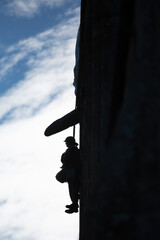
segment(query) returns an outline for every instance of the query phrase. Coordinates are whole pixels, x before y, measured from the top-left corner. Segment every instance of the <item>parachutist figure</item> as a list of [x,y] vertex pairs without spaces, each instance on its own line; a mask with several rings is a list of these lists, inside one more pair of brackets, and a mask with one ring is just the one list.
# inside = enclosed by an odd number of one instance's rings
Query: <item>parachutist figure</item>
[[67,150],[63,153],[61,158],[62,166],[61,168],[65,171],[66,175],[66,181],[68,182],[69,192],[72,203],[71,205],[66,205],[66,208],[68,208],[65,212],[70,214],[71,213],[78,212],[78,204],[79,194],[80,176],[80,152],[77,146],[79,145],[75,142],[75,138],[70,136],[65,139],[66,147],[67,145]]

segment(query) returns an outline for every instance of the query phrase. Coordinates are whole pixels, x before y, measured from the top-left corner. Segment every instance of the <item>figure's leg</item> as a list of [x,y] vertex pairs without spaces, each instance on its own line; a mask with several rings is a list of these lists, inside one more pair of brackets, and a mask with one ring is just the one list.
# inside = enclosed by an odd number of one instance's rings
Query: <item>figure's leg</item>
[[66,207],[70,207],[68,208],[70,209],[65,211],[68,213],[78,212],[78,207],[79,191],[79,182],[74,179],[75,180],[70,180],[68,183],[69,190],[69,194],[72,202],[72,204]]
[[78,205],[79,191],[79,185],[78,181],[74,180],[70,180],[68,183],[69,188],[69,192],[71,200],[73,204]]

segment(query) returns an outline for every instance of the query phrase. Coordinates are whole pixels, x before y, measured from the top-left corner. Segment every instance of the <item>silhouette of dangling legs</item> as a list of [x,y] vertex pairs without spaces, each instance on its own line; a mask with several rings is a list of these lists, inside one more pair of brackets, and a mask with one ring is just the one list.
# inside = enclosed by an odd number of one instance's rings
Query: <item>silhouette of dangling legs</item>
[[78,207],[79,190],[79,181],[76,179],[72,179],[74,180],[70,180],[68,181],[69,191],[70,197],[72,202],[75,207]]

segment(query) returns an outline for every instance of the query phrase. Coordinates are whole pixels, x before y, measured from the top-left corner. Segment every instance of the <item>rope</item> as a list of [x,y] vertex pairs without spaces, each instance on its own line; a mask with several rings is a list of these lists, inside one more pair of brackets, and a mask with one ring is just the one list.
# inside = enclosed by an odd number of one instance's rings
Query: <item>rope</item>
[[[73,136],[75,139],[76,126],[75,124],[73,127]],[[76,100],[75,102],[75,110],[76,108]]]
[[75,139],[75,134],[76,126],[74,124],[73,129],[73,136]]

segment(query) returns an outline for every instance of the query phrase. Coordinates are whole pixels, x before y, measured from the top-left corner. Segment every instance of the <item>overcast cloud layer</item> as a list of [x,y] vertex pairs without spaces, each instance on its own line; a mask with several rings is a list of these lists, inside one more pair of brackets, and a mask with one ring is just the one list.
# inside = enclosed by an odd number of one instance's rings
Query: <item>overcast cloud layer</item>
[[[8,47],[4,52],[3,56],[0,60],[0,71],[1,85],[5,84],[5,80],[10,81],[9,76],[13,75],[18,68],[23,67],[24,70],[21,78],[16,80],[13,85],[14,78],[10,83],[11,87],[6,89],[1,93],[0,102],[0,130],[1,134],[0,143],[0,183],[0,214],[1,218],[0,225],[0,240],[73,240],[78,239],[78,215],[67,216],[64,212],[64,206],[70,202],[68,194],[67,185],[56,182],[54,177],[60,166],[60,156],[65,149],[64,142],[65,137],[72,134],[71,128],[59,134],[49,138],[44,137],[43,133],[45,129],[51,122],[64,115],[73,109],[75,102],[74,89],[72,85],[73,78],[74,56],[75,43],[79,19],[77,9],[73,12],[69,12],[73,16],[66,21],[62,21],[56,26],[30,38],[22,40],[13,45]],[[57,1],[42,1],[30,1],[34,6],[35,12],[39,10],[40,6],[48,4],[58,4]],[[11,1],[16,3],[19,9],[27,9],[26,1]],[[62,2],[58,0],[59,4]]]

